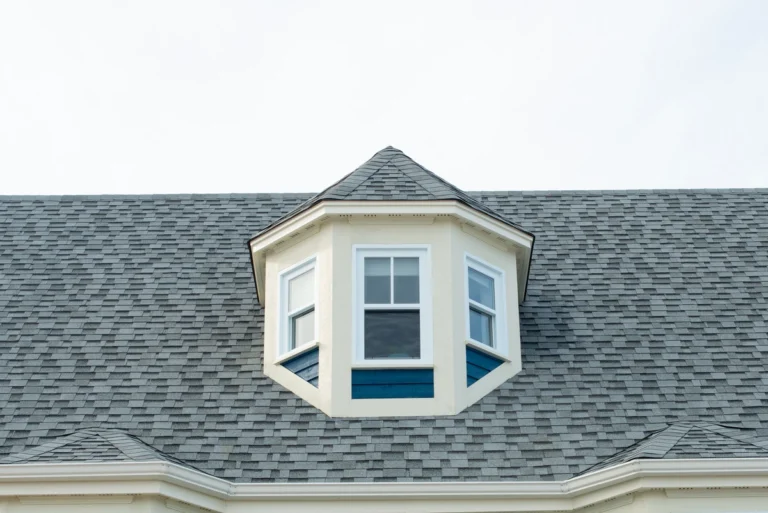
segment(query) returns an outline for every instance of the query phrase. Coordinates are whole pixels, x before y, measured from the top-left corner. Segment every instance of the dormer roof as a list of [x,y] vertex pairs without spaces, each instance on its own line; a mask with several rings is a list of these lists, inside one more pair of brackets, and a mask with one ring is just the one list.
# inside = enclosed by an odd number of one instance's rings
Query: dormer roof
[[422,166],[400,150],[390,145],[375,154],[362,165],[335,183],[306,201],[259,232],[254,238],[270,230],[321,202],[328,201],[457,201],[533,237],[530,233],[504,216]]
[[[462,222],[476,227],[495,238],[517,246],[515,250],[519,252],[518,283],[518,301],[522,302],[526,294],[532,253],[535,240],[534,235],[495,210],[423,167],[397,148],[389,146],[378,152],[359,167],[326,189],[310,198],[257,233],[248,242],[254,274],[257,296],[261,302],[264,293],[263,252],[274,243],[294,238],[308,226],[313,226],[313,219],[304,223],[296,220],[314,213],[330,204],[349,206],[349,213],[353,210],[373,215],[376,207],[384,205],[410,211],[418,208],[423,214],[438,215],[456,215]],[[325,218],[327,213],[320,213],[319,218]],[[458,213],[456,205],[463,206]]]

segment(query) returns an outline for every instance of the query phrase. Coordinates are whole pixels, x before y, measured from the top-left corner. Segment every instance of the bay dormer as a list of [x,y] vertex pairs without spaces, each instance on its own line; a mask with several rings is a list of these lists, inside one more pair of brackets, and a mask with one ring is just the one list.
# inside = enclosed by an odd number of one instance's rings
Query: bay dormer
[[264,309],[264,373],[331,417],[374,417],[455,415],[521,371],[520,333],[518,307],[524,300],[534,235],[430,172],[393,147],[388,147],[338,182],[261,231],[249,243],[259,303]]

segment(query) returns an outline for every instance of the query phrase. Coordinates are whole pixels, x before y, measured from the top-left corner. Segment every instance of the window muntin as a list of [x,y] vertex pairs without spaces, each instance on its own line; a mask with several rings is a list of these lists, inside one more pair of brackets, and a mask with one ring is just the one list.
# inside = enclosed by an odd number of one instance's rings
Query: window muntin
[[467,334],[470,341],[501,352],[506,352],[507,343],[506,338],[505,305],[503,271],[467,255],[466,260],[466,290]]
[[372,247],[356,247],[357,284],[356,323],[356,361],[361,362],[381,362],[426,363],[431,361],[431,306],[427,300],[430,296],[427,251],[427,247],[401,247],[376,246]]
[[280,274],[281,308],[280,315],[279,356],[306,345],[313,343],[316,339],[316,318],[315,314],[316,298],[316,282],[315,259],[313,258],[284,271]]

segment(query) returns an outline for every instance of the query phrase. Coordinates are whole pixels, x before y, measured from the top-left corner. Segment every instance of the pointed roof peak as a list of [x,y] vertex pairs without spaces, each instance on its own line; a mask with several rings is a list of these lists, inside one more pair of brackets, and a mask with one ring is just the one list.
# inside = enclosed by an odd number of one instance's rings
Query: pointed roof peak
[[428,201],[451,200],[458,201],[499,221],[527,233],[524,229],[510,221],[500,214],[416,162],[402,151],[390,145],[380,150],[359,167],[270,225],[259,233],[265,232],[323,201]]
[[0,464],[47,463],[55,463],[77,461],[166,461],[188,467],[195,468],[189,464],[157,449],[135,436],[122,429],[107,427],[87,427],[54,438],[34,447],[0,458]]
[[748,454],[759,456],[768,456],[768,440],[758,436],[753,430],[741,427],[700,420],[684,420],[669,424],[664,428],[654,431],[620,451],[580,473],[584,474],[638,459],[666,459],[700,457],[738,457]]

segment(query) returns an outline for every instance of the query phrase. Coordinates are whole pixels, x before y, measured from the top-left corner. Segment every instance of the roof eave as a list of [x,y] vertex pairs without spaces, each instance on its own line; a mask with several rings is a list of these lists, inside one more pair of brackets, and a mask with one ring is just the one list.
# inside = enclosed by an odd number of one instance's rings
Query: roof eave
[[526,296],[535,235],[509,222],[490,215],[473,207],[465,202],[457,199],[445,200],[393,201],[364,200],[360,201],[321,199],[310,207],[283,221],[262,231],[250,239],[248,243],[257,296],[260,303],[264,305],[261,292],[264,288],[263,263],[263,254],[269,248],[302,230],[310,228],[316,223],[330,217],[345,215],[384,215],[396,212],[400,214],[414,214],[453,215],[505,239],[525,251],[525,274],[518,300],[522,302]]
[[478,482],[474,481],[402,482],[365,482],[235,483],[172,463],[158,461],[105,463],[85,462],[81,463],[0,465],[0,497],[38,497],[44,487],[46,497],[124,495],[157,495],[214,511],[227,511],[231,502],[280,502],[293,511],[336,511],[339,501],[358,501],[370,509],[371,501],[386,502],[390,509],[403,509],[414,500],[419,500],[431,511],[442,513],[483,509],[508,512],[535,511],[573,511],[605,501],[655,489],[720,490],[768,487],[768,458],[732,458],[731,459],[637,460],[562,481],[510,481]]

